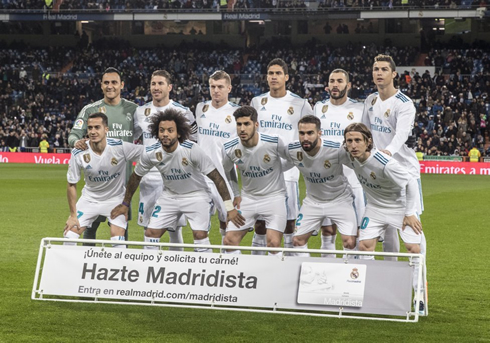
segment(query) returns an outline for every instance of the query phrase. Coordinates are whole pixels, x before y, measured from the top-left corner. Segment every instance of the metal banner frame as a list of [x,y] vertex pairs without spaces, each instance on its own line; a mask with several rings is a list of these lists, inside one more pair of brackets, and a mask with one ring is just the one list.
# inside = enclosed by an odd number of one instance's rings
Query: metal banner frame
[[[221,253],[198,253],[187,251],[180,252],[163,249],[196,248],[195,244],[154,243],[130,241],[120,241],[116,243],[134,247],[154,246],[159,250],[125,249],[112,248],[115,241],[55,238],[42,238],[40,245],[31,298],[32,300],[154,306],[222,310],[282,314],[403,322],[419,322],[419,312],[413,310],[413,301],[417,302],[415,308],[419,308],[418,301],[424,301],[425,307],[424,315],[428,315],[428,308],[427,285],[426,266],[424,256],[420,254],[347,251],[311,249],[302,249],[301,253],[321,254],[329,253],[341,255],[342,258],[331,259],[315,257],[280,256],[282,257],[227,254],[220,252],[230,248],[243,251],[270,251],[286,253],[299,252],[295,248],[260,248],[243,246],[237,247],[218,245],[208,246]],[[239,270],[252,271],[257,268],[261,286],[265,285],[274,289],[268,291],[279,298],[277,302],[268,303],[271,296],[261,290],[251,291],[236,289],[240,301],[235,305],[225,305],[214,297],[200,301],[195,300],[170,301],[165,299],[185,299],[183,298],[148,298],[105,296],[101,293],[91,294],[74,294],[73,287],[68,287],[70,282],[78,282],[75,277],[65,275],[71,268],[63,269],[64,253],[72,263],[74,258],[86,258],[88,250],[109,255],[119,252],[131,255],[157,254],[166,258],[178,254],[195,257],[225,259],[240,258],[242,263]],[[367,264],[364,303],[360,307],[324,305],[329,303],[310,305],[297,302],[301,265],[308,261],[306,265],[317,264],[341,267],[345,265]],[[367,260],[348,258],[348,255],[366,255],[400,257],[406,260],[400,261]],[[178,261],[171,267],[188,268],[189,276],[192,268],[203,272],[214,269],[209,265],[191,265],[185,261]],[[232,266],[218,266],[215,271],[217,280],[220,272],[234,278]],[[104,283],[94,278],[96,264],[88,267],[86,262],[82,273],[92,273],[92,283]],[[97,247],[63,246],[63,242],[84,243],[95,243]],[[198,285],[199,291],[214,292],[218,290],[205,286],[203,281]],[[412,301],[412,277],[417,279],[415,296]],[[420,267],[417,275],[413,275],[412,269],[416,263]],[[132,260],[132,266],[141,266],[144,262]],[[122,262],[102,260],[99,264],[118,263]],[[284,284],[274,284],[285,275]],[[65,293],[63,286],[72,290]],[[164,268],[170,269],[169,264],[163,264]],[[173,286],[165,285],[165,291]],[[420,300],[422,288],[424,298]],[[56,261],[61,265],[53,267]],[[221,282],[228,280],[221,276]],[[398,281],[397,287],[392,286]]]

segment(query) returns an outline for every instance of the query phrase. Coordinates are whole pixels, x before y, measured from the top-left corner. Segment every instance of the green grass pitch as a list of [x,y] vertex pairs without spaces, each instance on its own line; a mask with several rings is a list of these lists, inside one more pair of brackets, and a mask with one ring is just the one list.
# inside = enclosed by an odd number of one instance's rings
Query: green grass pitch
[[[175,308],[33,301],[30,299],[40,239],[44,237],[61,237],[64,224],[68,215],[66,196],[66,166],[8,164],[0,167],[0,342],[105,342],[109,341],[130,342],[363,342],[490,342],[490,276],[488,239],[490,204],[490,178],[486,176],[442,175],[423,175],[422,180],[424,192],[425,210],[422,220],[428,243],[428,271],[430,315],[416,323],[398,323],[330,318]],[[130,240],[143,240],[143,231],[133,221],[130,225]],[[109,239],[109,232],[101,226],[98,238]],[[218,243],[218,230],[214,229],[211,238],[212,243]],[[190,235],[187,229],[185,237],[189,242]]]

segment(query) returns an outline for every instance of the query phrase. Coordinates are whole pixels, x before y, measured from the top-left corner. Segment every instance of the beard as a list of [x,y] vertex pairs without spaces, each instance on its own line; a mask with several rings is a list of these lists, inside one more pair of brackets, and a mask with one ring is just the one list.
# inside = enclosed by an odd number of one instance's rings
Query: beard
[[336,100],[343,98],[346,94],[347,92],[347,88],[346,86],[343,90],[339,90],[339,95],[335,96],[332,93],[330,94],[331,98],[332,98]]

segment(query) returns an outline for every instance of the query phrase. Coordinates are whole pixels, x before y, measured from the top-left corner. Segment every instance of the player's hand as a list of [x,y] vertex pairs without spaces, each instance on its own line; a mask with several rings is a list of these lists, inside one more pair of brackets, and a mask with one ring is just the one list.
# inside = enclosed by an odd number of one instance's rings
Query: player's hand
[[81,139],[77,141],[76,141],[74,145],[74,148],[81,150],[87,150],[88,148],[88,144],[87,146],[86,141],[85,139]]
[[236,209],[240,209],[240,205],[242,200],[241,196],[236,196],[238,197],[235,197],[233,201],[233,205]]
[[391,152],[388,150],[381,150],[381,152],[382,152],[388,155],[388,156],[392,156]]
[[80,233],[81,228],[77,217],[75,216],[76,217],[69,216],[68,220],[66,222],[64,229],[64,233],[66,236],[67,231],[75,231],[78,233]]
[[238,227],[245,225],[245,219],[237,209],[232,209],[234,210],[228,211],[227,216],[227,222],[232,221],[235,226]]
[[111,212],[110,215],[111,219],[115,219],[117,217],[121,215],[124,215],[126,219],[127,222],[128,218],[128,215],[129,207],[126,206],[122,204],[118,204]]
[[417,234],[421,234],[422,232],[422,225],[421,223],[415,215],[410,215],[412,216],[405,216],[403,221],[402,230],[404,230],[406,226],[410,226],[414,231]]

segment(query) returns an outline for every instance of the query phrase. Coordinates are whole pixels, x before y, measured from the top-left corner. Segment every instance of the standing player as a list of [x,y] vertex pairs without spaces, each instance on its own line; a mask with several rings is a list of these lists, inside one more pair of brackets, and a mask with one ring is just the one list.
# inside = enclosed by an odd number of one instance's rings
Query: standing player
[[[210,227],[210,214],[211,204],[205,179],[206,175],[214,182],[225,203],[228,214],[228,219],[241,225],[243,218],[234,207],[225,182],[206,153],[194,142],[187,140],[191,130],[186,118],[174,109],[168,109],[164,112],[160,112],[151,118],[150,131],[153,137],[158,137],[159,141],[145,149],[128,183],[123,203],[114,208],[111,214],[111,218],[115,218],[121,214],[127,215],[128,211],[127,206],[138,186],[142,177],[156,166],[164,179],[165,187],[154,207],[145,235],[145,242],[158,242],[165,231],[176,226],[178,219],[183,216],[187,218],[193,231],[194,244],[204,247],[194,249],[199,252],[210,252],[209,245],[208,231]],[[158,247],[147,246],[146,248],[150,249]]]
[[[67,176],[68,181],[67,194],[70,212],[64,231],[64,238],[78,239],[81,234],[99,215],[108,216],[112,208],[123,200],[126,176],[126,164],[137,157],[142,153],[143,147],[131,144],[118,139],[107,138],[108,129],[108,120],[107,115],[100,113],[91,113],[88,117],[86,125],[89,137],[88,146],[86,150],[73,149]],[[124,240],[124,233],[128,223],[123,215],[109,220],[111,231],[111,240]],[[82,191],[82,195],[77,203],[77,189],[76,185],[80,179],[83,169],[85,185]],[[115,244],[116,247],[124,248],[127,246]],[[76,243],[64,243],[68,245],[76,245]]]
[[[258,96],[252,99],[251,106],[257,110],[258,114],[259,131],[266,134],[272,134],[277,135],[282,138],[284,142],[289,143],[298,139],[297,127],[299,119],[303,116],[314,114],[308,101],[291,92],[286,90],[286,83],[289,79],[288,68],[287,64],[280,58],[276,58],[269,63],[267,69],[267,80],[270,90],[269,92]],[[295,227],[295,223],[299,208],[299,193],[298,184],[299,172],[295,167],[284,174],[286,184],[287,204],[288,211],[287,216],[287,224],[284,233],[284,247],[293,248],[292,239]],[[253,246],[265,246],[265,229],[262,222],[256,226],[256,232],[253,239]]]
[[[228,225],[224,241],[225,245],[237,246],[259,217],[265,221],[267,243],[267,247],[279,247],[281,243],[283,234],[287,219],[285,182],[280,158],[286,158],[286,147],[279,137],[258,133],[257,111],[252,106],[243,106],[234,112],[238,137],[224,144],[223,158],[224,170],[229,171],[236,165],[241,174],[242,187],[243,191],[242,198],[235,202],[235,206],[239,209],[245,218],[245,223],[238,225],[234,222]],[[271,253],[280,257],[283,253]]]
[[[298,125],[299,141],[288,144],[288,158],[300,171],[303,176],[306,187],[306,196],[302,204],[296,223],[296,230],[293,241],[294,247],[298,249],[307,249],[307,243],[311,235],[317,231],[325,218],[331,219],[336,225],[341,233],[344,250],[349,251],[355,250],[357,231],[357,219],[351,187],[343,173],[343,166],[339,156],[345,153],[341,143],[321,139],[320,119],[312,115],[301,117]],[[305,253],[297,253],[296,256],[303,256]]]
[[[191,132],[195,135],[196,126],[195,118],[189,109],[176,102],[170,101],[169,94],[172,89],[171,76],[166,70],[158,70],[152,73],[150,84],[150,89],[152,97],[152,101],[142,106],[138,107],[135,113],[135,138],[142,137],[143,145],[148,147],[158,142],[158,138],[152,136],[149,126],[153,116],[170,108],[177,111],[186,118],[191,127]],[[164,186],[161,175],[156,167],[142,177],[140,184],[140,199],[138,209],[138,225],[147,228],[152,213],[156,202],[162,191]],[[183,243],[182,230],[182,226],[185,226],[185,216],[179,220],[177,228],[168,228],[170,243]]]
[[[122,80],[121,74],[116,68],[107,68],[102,75],[101,86],[104,98],[86,106],[81,110],[75,122],[68,138],[69,145],[80,150],[86,150],[87,148],[85,137],[87,133],[87,121],[90,113],[101,112],[107,115],[108,119],[109,130],[107,136],[111,138],[121,139],[126,142],[133,142],[133,115],[138,105],[121,97],[121,91],[124,87],[124,83]],[[84,239],[95,239],[97,229],[100,225],[100,221],[105,221],[105,218],[101,217],[85,230],[84,235]],[[132,165],[128,163],[127,168],[126,175],[130,176],[132,169]],[[128,238],[126,229],[125,234],[126,239]]]
[[[209,81],[211,101],[200,102],[196,107],[196,120],[198,128],[198,144],[205,150],[220,172],[224,175],[223,165],[222,146],[227,140],[237,137],[236,125],[233,113],[240,107],[228,101],[228,96],[232,89],[230,76],[225,72],[220,70],[215,72],[210,76]],[[207,179],[212,194],[213,205],[217,210],[220,223],[220,231],[223,240],[226,232],[226,210],[214,184],[211,180]],[[232,176],[236,175],[233,167]]]
[[[349,98],[348,93],[351,87],[348,73],[342,69],[336,69],[331,72],[326,90],[330,93],[330,98],[316,103],[314,107],[314,114],[321,120],[322,136],[323,139],[335,142],[342,143],[344,139],[343,134],[346,127],[352,123],[361,122],[363,109],[363,104]],[[359,226],[365,206],[365,200],[362,188],[354,173],[351,169],[344,167],[344,172],[353,191],[357,216],[357,226]],[[321,249],[330,250],[335,250],[336,228],[327,217],[322,226],[322,240]],[[335,257],[335,254],[324,254],[325,257]]]
[[[376,148],[397,160],[417,181],[419,189],[419,195],[416,200],[415,209],[418,215],[422,215],[423,207],[422,192],[420,178],[420,164],[413,149],[408,148],[405,144],[413,129],[416,111],[412,100],[395,88],[393,81],[397,74],[395,62],[389,55],[379,55],[374,58],[373,71],[373,80],[379,91],[368,96],[365,102],[362,121],[371,130]],[[399,252],[399,240],[395,230],[387,230],[383,241],[384,251]],[[422,233],[422,253],[425,254],[425,237]]]
[[[376,242],[383,232],[389,229],[398,231],[409,253],[420,253],[420,244],[422,240],[422,225],[418,219],[415,207],[416,200],[419,195],[418,182],[406,169],[401,163],[383,152],[373,148],[373,141],[371,131],[362,123],[354,123],[347,127],[344,134],[346,148],[350,156],[346,164],[353,168],[365,192],[367,199],[366,209],[362,221],[359,238],[361,251],[375,251]],[[424,314],[424,302],[419,304],[419,314]],[[362,259],[375,259],[372,255],[361,255]],[[419,265],[415,263],[414,275],[418,275]],[[414,277],[413,282],[415,291],[418,278]],[[425,299],[424,295],[421,299]]]

